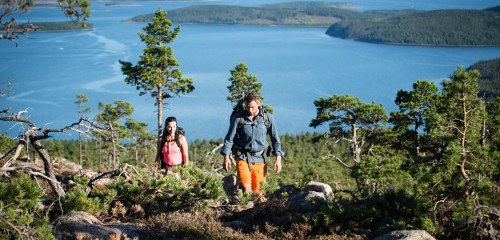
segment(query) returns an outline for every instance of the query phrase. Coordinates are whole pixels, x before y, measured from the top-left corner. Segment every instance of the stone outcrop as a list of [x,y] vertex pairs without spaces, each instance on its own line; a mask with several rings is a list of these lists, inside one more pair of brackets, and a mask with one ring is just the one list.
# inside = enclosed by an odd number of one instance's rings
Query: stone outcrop
[[54,234],[57,239],[111,239],[121,239],[125,236],[132,238],[143,238],[146,234],[146,227],[141,224],[104,224],[91,214],[84,212],[74,211],[61,216],[55,221],[54,228]]
[[435,240],[435,238],[425,231],[423,230],[400,230],[398,231],[394,231],[384,235],[375,238],[374,240]]
[[227,196],[234,196],[237,190],[237,179],[235,174],[229,174],[231,175],[224,176],[222,179],[223,184],[223,188]]
[[299,212],[308,212],[313,211],[318,209],[318,207],[325,203],[329,200],[333,199],[333,193],[332,188],[328,184],[311,181],[309,182],[301,189],[293,185],[286,185],[281,188],[275,192],[275,197],[286,197],[290,206]]

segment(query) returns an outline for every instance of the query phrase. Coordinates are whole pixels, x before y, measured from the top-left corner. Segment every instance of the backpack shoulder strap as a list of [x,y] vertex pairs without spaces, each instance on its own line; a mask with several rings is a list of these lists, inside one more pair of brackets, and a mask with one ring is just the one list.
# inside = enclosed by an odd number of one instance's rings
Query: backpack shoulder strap
[[180,145],[179,137],[180,133],[178,132],[176,132],[175,135],[174,139],[175,139],[176,144],[180,149],[181,147],[181,143]]
[[263,112],[264,123],[266,127],[266,130],[267,128],[269,132],[270,122],[269,117],[269,113],[265,112]]

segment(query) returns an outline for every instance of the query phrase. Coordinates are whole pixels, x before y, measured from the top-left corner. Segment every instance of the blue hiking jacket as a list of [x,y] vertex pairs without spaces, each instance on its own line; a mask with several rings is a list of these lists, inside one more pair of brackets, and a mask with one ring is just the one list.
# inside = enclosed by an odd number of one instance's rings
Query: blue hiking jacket
[[[272,153],[276,156],[282,156],[284,155],[281,149],[281,144],[274,120],[271,114],[267,113],[269,122],[269,128],[267,130],[264,121],[263,111],[261,110],[254,120],[249,117],[247,111],[243,112],[246,114],[237,115],[230,124],[228,131],[224,140],[224,145],[221,151],[221,154],[226,155],[230,155],[233,144],[247,151],[235,156],[246,161],[246,152],[253,153],[262,151],[266,151],[269,145],[266,137],[269,130],[269,132],[273,150]],[[257,157],[251,157],[250,162],[262,162],[264,159]],[[240,136],[235,139],[236,133]]]

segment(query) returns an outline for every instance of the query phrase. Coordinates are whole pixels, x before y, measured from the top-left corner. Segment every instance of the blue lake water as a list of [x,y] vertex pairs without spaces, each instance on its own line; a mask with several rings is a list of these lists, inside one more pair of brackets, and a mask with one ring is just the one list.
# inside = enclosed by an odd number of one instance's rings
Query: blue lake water
[[[164,118],[173,115],[177,117],[180,125],[186,128],[188,140],[220,138],[226,133],[231,105],[227,100],[230,71],[241,62],[249,68],[249,73],[256,76],[263,84],[264,102],[273,106],[279,131],[293,134],[315,130],[308,126],[316,113],[313,101],[321,97],[329,97],[333,95],[351,94],[367,102],[374,101],[384,105],[388,112],[395,110],[394,98],[399,89],[411,89],[412,83],[418,80],[430,80],[438,83],[449,76],[459,66],[468,66],[480,60],[486,60],[500,57],[500,47],[478,48],[447,48],[381,45],[349,41],[330,37],[325,34],[326,28],[304,28],[269,26],[207,25],[183,24],[181,32],[172,46],[175,55],[185,76],[193,78],[196,89],[190,94],[168,100],[168,105],[163,114]],[[30,39],[21,37],[17,49],[12,42],[0,41],[0,88],[11,82],[13,91],[9,96],[0,98],[0,109],[11,107],[12,113],[29,108],[26,117],[42,127],[60,128],[77,120],[76,93],[84,93],[91,100],[87,105],[96,113],[98,102],[109,103],[117,99],[129,101],[134,105],[134,119],[148,123],[153,132],[156,126],[156,109],[153,98],[147,95],[140,96],[134,87],[125,84],[118,60],[136,62],[144,46],[137,35],[146,24],[124,24],[119,21],[141,14],[153,13],[159,5],[166,10],[197,4],[215,4],[252,5],[281,1],[255,1],[230,0],[205,2],[129,2],[135,6],[107,6],[101,2],[92,2],[92,15],[89,20],[95,27],[92,31],[55,33],[30,33]],[[362,6],[356,10],[413,8],[424,10],[448,8],[465,8],[482,9],[496,5],[499,1],[465,1],[449,0],[391,1],[349,1]],[[35,9],[22,16],[33,21],[64,21],[58,9]],[[12,127],[10,123],[0,122],[0,131],[15,135],[20,131],[18,126]],[[73,137],[66,134],[54,134],[58,139]]]

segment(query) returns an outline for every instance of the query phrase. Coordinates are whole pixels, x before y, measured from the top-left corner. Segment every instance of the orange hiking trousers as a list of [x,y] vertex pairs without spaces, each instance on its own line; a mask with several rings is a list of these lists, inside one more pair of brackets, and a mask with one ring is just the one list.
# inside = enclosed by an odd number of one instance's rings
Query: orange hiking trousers
[[266,172],[267,170],[264,162],[256,162],[254,163],[250,162],[251,166],[251,170],[250,170],[247,162],[241,159],[237,159],[237,173],[238,179],[240,183],[246,192],[253,190],[257,195],[260,191],[260,184],[265,181],[267,173]]

